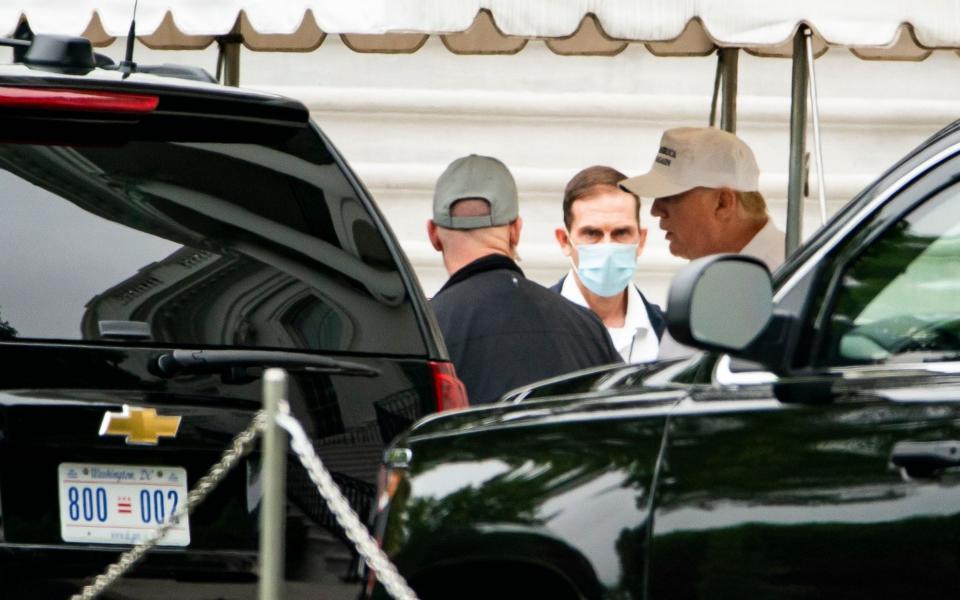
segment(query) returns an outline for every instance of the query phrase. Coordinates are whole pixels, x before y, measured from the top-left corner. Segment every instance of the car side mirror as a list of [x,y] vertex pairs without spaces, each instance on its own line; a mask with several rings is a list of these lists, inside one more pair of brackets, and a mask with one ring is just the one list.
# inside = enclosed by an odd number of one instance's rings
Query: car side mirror
[[746,349],[767,327],[773,313],[773,292],[770,274],[765,265],[757,259],[743,255],[723,254],[696,259],[679,271],[674,278],[669,291],[666,318],[669,332],[678,342],[701,349],[737,352]]

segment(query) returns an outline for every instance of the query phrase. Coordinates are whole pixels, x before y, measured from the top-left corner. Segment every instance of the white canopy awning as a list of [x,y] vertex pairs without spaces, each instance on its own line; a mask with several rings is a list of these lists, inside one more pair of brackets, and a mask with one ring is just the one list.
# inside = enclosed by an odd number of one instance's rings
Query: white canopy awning
[[[268,51],[310,51],[319,47],[327,35],[338,34],[355,51],[405,53],[417,51],[431,34],[439,36],[450,51],[463,54],[510,54],[520,51],[529,40],[542,40],[557,54],[613,55],[623,51],[629,43],[643,43],[653,54],[682,56],[711,54],[717,47],[738,47],[759,55],[790,56],[792,36],[803,22],[815,32],[815,47],[821,52],[830,47],[843,47],[866,59],[923,60],[933,49],[960,49],[960,0],[610,0],[270,0],[140,0],[136,18],[138,38],[152,48],[206,48],[219,36],[238,35],[248,49]],[[100,46],[126,35],[133,12],[133,0],[0,0],[0,34],[9,35],[24,21],[36,32],[84,35]]]

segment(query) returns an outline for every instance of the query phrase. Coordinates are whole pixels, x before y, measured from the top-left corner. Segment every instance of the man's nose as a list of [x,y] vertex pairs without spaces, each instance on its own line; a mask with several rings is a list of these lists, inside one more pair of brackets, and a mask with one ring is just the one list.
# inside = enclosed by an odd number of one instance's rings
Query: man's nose
[[662,217],[667,215],[663,209],[663,203],[659,199],[655,199],[652,205],[650,210],[651,216],[656,217]]

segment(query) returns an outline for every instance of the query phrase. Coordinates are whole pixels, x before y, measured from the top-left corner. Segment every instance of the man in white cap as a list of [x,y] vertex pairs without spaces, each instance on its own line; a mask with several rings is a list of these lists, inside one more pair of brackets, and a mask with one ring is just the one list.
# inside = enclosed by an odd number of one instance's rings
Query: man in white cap
[[432,299],[431,304],[457,374],[465,385],[471,405],[493,402],[512,389],[568,372],[622,361],[602,323],[595,314],[526,279],[514,260],[521,230],[516,184],[507,167],[495,158],[471,155],[453,161],[439,178],[435,190],[432,220],[428,222],[428,236],[434,248],[441,252],[450,279]]
[[733,134],[719,129],[708,128],[677,128],[664,131],[657,155],[649,172],[623,181],[621,187],[641,197],[655,198],[650,214],[659,218],[659,227],[665,231],[671,253],[682,258],[693,259],[717,253],[739,253],[756,257],[763,261],[772,272],[785,260],[785,237],[768,215],[765,201],[759,190],[759,170],[753,153],[743,141]]

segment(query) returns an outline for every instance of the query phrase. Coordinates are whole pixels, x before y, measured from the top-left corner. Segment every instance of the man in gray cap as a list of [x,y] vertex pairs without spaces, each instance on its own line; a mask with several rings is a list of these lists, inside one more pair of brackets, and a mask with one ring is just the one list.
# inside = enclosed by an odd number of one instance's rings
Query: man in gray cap
[[582,369],[621,361],[603,324],[595,314],[528,280],[514,261],[521,230],[516,185],[507,167],[495,158],[472,155],[453,161],[439,179],[435,190],[432,220],[428,221],[428,234],[433,247],[441,253],[450,278],[430,302],[458,375],[465,384],[471,405],[494,402],[507,391],[539,380]]
[[708,127],[698,128],[687,127],[667,130],[662,136],[658,152],[649,172],[622,181],[620,187],[639,196],[654,199],[650,215],[659,218],[660,229],[664,230],[671,254],[682,258],[693,259],[717,253],[739,253],[760,258],[772,272],[784,261],[785,244],[783,232],[777,229],[767,212],[765,200],[759,191],[759,170],[753,153],[747,145],[734,134],[715,128]]

